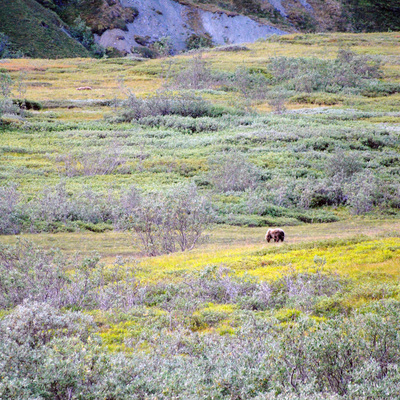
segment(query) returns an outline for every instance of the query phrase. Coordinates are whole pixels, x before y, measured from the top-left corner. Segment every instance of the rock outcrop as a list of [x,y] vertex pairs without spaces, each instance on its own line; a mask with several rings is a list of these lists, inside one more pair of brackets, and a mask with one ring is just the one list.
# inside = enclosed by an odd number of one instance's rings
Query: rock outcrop
[[[184,50],[187,46],[189,38],[195,35],[208,38],[214,45],[237,44],[256,41],[258,39],[274,34],[281,35],[288,32],[257,21],[249,17],[241,15],[228,14],[223,12],[211,12],[195,7],[181,4],[172,0],[120,0],[122,6],[134,8],[139,12],[134,21],[126,24],[128,30],[110,29],[100,35],[96,35],[96,41],[104,47],[113,47],[125,53],[132,53],[136,47],[147,46],[158,41],[163,38],[169,37],[173,52]],[[280,12],[285,13],[284,8],[280,6]],[[275,1],[280,4],[280,0]]]

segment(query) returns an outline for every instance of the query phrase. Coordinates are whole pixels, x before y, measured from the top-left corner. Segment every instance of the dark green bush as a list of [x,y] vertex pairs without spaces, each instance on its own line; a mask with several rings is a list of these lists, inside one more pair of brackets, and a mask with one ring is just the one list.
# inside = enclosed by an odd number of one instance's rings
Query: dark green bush
[[98,223],[96,224],[87,222],[77,221],[77,225],[82,229],[94,232],[100,233],[105,232],[109,230],[113,230],[113,226],[110,224],[102,223]]
[[193,34],[186,39],[186,48],[189,50],[204,48],[208,48],[213,47],[213,43],[211,38],[208,34],[203,35]]
[[136,53],[145,58],[147,58],[152,59],[157,57],[157,53],[153,50],[152,50],[147,47],[134,47],[132,50]]
[[386,96],[394,94],[400,92],[400,84],[392,82],[385,82],[376,80],[372,80],[364,84],[361,93],[363,96],[370,97],[375,97]]
[[307,10],[303,12],[303,9],[294,9],[289,12],[288,17],[287,17],[290,21],[298,30],[302,32],[311,33],[316,32],[318,25],[318,23],[314,16]]
[[359,32],[368,32],[379,31],[383,32],[388,31],[396,31],[400,30],[400,7],[397,0],[347,0],[343,2],[345,7],[350,13],[350,20],[355,30]]
[[73,22],[70,26],[70,32],[71,36],[77,40],[88,50],[96,57],[101,58],[105,53],[105,49],[95,42],[93,34],[91,29],[86,25],[85,21],[78,16]]
[[2,32],[0,32],[0,59],[7,58],[21,58],[24,56],[22,52],[23,51],[17,50],[15,49],[13,44],[10,40],[9,37]]
[[338,104],[344,101],[344,97],[336,94],[326,93],[301,93],[291,96],[289,100],[291,103],[310,104],[324,105],[329,106]]
[[314,212],[295,213],[291,214],[291,216],[296,217],[299,221],[307,223],[326,223],[335,222],[339,221],[339,218],[335,215],[333,213],[321,210],[320,211]]
[[41,103],[37,101],[24,99],[13,99],[13,103],[20,108],[23,108],[27,110],[33,110],[37,111],[42,109],[43,107]]

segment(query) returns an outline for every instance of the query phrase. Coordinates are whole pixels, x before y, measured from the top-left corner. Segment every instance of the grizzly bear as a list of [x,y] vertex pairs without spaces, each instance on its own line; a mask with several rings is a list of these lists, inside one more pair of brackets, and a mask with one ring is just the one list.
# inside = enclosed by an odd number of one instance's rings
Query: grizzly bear
[[285,235],[284,231],[282,229],[276,228],[278,229],[268,229],[268,230],[265,236],[265,241],[266,239],[269,243],[271,239],[274,239],[275,242],[284,241]]

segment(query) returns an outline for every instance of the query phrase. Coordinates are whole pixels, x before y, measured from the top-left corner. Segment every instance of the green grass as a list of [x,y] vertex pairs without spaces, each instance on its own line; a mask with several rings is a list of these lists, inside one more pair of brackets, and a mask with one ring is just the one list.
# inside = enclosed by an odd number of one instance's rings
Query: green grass
[[64,24],[58,16],[53,12],[40,5],[34,0],[16,0],[11,2],[3,1],[0,4],[0,21],[1,31],[6,34],[14,45],[16,50],[20,50],[26,57],[49,58],[88,57],[89,53],[81,44],[67,35],[61,28]]
[[[375,97],[369,97],[344,91],[337,94],[320,92],[294,94],[287,103],[288,112],[281,115],[271,114],[269,102],[255,102],[254,109],[259,115],[243,115],[243,104],[234,90],[197,90],[196,94],[226,110],[228,115],[221,117],[188,118],[172,116],[145,120],[140,123],[116,123],[111,121],[120,111],[119,100],[125,98],[130,89],[140,98],[156,91],[164,81],[159,74],[171,64],[173,69],[182,68],[193,55],[182,55],[169,60],[152,60],[141,62],[124,59],[94,60],[90,59],[37,60],[21,59],[2,62],[2,67],[16,80],[22,77],[26,86],[25,98],[41,102],[44,110],[31,112],[24,122],[8,120],[0,138],[1,163],[0,174],[3,183],[16,182],[25,202],[39,194],[45,186],[53,186],[63,180],[70,196],[75,196],[88,186],[99,193],[113,192],[116,196],[132,184],[146,191],[168,188],[178,183],[194,181],[205,194],[209,194],[219,210],[219,222],[247,226],[296,225],[305,222],[334,221],[348,216],[331,207],[308,210],[293,209],[283,201],[280,209],[268,208],[255,212],[248,211],[248,202],[259,203],[247,193],[214,194],[209,174],[209,160],[222,152],[233,149],[245,156],[261,173],[265,189],[280,182],[288,188],[285,196],[293,196],[297,183],[309,180],[309,189],[325,180],[329,171],[327,164],[338,147],[358,158],[363,170],[369,170],[380,179],[380,185],[392,192],[399,172],[398,110],[400,99],[398,93]],[[339,46],[349,46],[355,53],[382,57],[385,62],[382,81],[394,86],[400,79],[398,33],[376,34],[311,34],[273,38],[249,45],[250,52],[205,52],[202,57],[211,68],[230,73],[243,64],[254,69],[267,69],[271,56],[293,56],[304,53],[319,58],[335,58]],[[124,166],[109,175],[85,175],[67,176],[62,158],[71,156],[80,161],[96,150],[106,154],[117,146],[125,162]],[[78,86],[90,86],[93,90],[77,91]],[[396,216],[397,210],[394,206],[388,212]],[[378,214],[382,211],[375,207],[374,212]]]
[[[191,119],[180,119],[179,124],[151,128],[144,124],[112,123],[107,119],[119,112],[119,106],[113,106],[113,99],[126,97],[125,89],[133,90],[139,97],[151,93],[159,88],[162,81],[158,74],[165,68],[165,60],[134,61],[126,59],[99,60],[87,59],[40,60],[20,59],[2,62],[2,66],[15,80],[23,72],[27,87],[26,98],[42,102],[44,110],[32,111],[25,122],[5,127],[0,136],[1,163],[0,176],[2,183],[16,182],[23,198],[28,202],[46,187],[65,181],[68,194],[75,197],[87,186],[104,194],[110,191],[117,195],[131,184],[148,191],[194,180],[202,189],[203,193],[209,193],[223,214],[221,221],[253,226],[274,225],[287,225],[288,241],[284,248],[293,244],[294,248],[272,256],[268,262],[275,266],[271,271],[273,276],[282,267],[297,262],[299,266],[307,266],[323,249],[307,254],[307,248],[296,247],[298,243],[365,233],[369,236],[398,229],[396,209],[391,210],[394,219],[389,219],[376,207],[372,212],[377,222],[366,222],[350,217],[347,209],[327,207],[314,210],[299,210],[291,208],[269,208],[263,215],[249,214],[246,210],[248,199],[244,193],[212,193],[208,182],[209,158],[228,149],[236,149],[261,170],[267,182],[289,179],[296,181],[305,177],[322,178],[327,174],[325,164],[338,146],[357,155],[363,164],[388,183],[394,183],[399,172],[398,109],[400,102],[399,94],[373,98],[345,93],[338,95],[321,93],[293,96],[287,106],[292,111],[304,108],[300,113],[271,114],[267,103],[256,104],[259,115],[232,115],[209,119],[217,128],[193,133],[185,129],[185,124],[192,124]],[[339,46],[348,46],[358,54],[378,55],[385,59],[384,82],[400,81],[399,56],[399,35],[395,33],[375,34],[335,34],[295,35],[262,41],[249,45],[251,51],[234,53],[211,51],[202,55],[212,68],[230,72],[244,63],[251,68],[265,68],[271,56],[293,56],[304,53],[321,58],[334,58]],[[268,256],[251,255],[258,250],[265,228],[218,227],[210,233],[210,243],[189,254],[178,254],[147,261],[142,277],[153,276],[162,279],[213,264],[225,263],[258,276],[268,275],[269,271],[256,266]],[[128,234],[114,232],[94,233],[82,232],[27,236],[46,247],[56,246],[67,252],[78,250],[84,253],[97,250],[110,262],[116,255],[135,256],[139,251]],[[113,146],[119,146],[126,163],[123,170],[107,175],[65,177],[63,173],[63,163],[56,158],[70,154],[80,158],[97,149],[105,153]],[[211,102],[227,107],[234,105],[235,93],[218,90],[198,91]],[[184,55],[171,59],[174,69],[183,66],[192,55]],[[315,222],[322,218],[340,219],[332,224],[304,225],[302,221]],[[83,85],[91,86],[93,90],[82,92],[75,89]],[[91,226],[80,223],[75,228],[97,230]],[[331,266],[334,270],[343,260],[340,256]],[[3,241],[12,241],[13,237],[3,237]],[[318,109],[323,104],[329,111]],[[126,89],[120,87],[122,77]],[[384,261],[389,269],[390,259]]]

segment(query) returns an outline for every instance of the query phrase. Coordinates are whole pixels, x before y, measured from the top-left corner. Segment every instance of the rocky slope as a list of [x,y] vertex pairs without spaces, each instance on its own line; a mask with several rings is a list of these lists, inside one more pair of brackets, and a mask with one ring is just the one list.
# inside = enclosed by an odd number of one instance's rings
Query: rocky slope
[[252,42],[260,38],[275,34],[281,35],[287,33],[283,30],[254,20],[247,16],[229,14],[220,11],[216,12],[207,11],[200,8],[188,5],[184,5],[172,0],[120,0],[122,6],[138,10],[138,15],[133,22],[126,24],[126,30],[118,29],[109,29],[100,35],[96,35],[97,42],[104,47],[114,47],[123,52],[129,53],[142,46],[148,46],[164,38],[168,38],[173,50],[177,51],[187,49],[190,39],[196,36],[206,38],[215,45],[244,43],[245,42]]
[[190,48],[196,40],[215,45],[230,44],[235,44],[254,41],[272,34],[283,34],[296,31],[305,32],[351,30],[342,0],[185,0],[119,0],[119,4],[125,9],[137,10],[137,15],[134,20],[127,23],[125,29],[108,29],[96,36],[96,41],[104,47],[113,47],[124,53],[128,53],[136,51],[142,47],[150,47],[158,41],[168,38],[174,52]]

